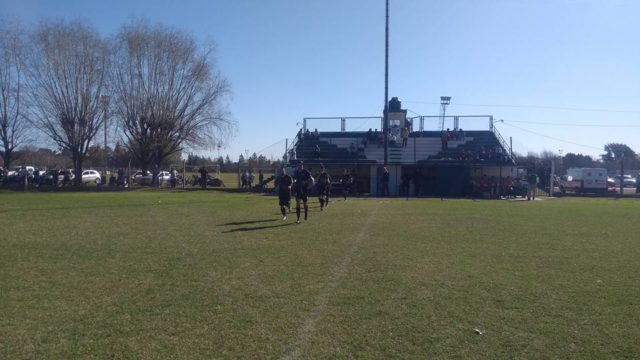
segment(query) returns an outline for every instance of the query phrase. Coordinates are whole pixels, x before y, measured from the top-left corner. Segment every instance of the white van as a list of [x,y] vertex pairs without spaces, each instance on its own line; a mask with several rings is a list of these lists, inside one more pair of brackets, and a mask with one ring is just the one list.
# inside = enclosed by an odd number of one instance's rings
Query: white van
[[560,192],[564,194],[565,192],[584,193],[607,193],[607,170],[603,168],[570,168],[560,181]]

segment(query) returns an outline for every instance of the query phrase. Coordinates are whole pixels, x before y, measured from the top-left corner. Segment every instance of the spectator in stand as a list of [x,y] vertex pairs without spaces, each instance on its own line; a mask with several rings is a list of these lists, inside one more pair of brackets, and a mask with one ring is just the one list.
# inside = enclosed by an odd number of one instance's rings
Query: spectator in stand
[[390,146],[394,146],[396,143],[396,135],[395,135],[390,131],[388,134],[389,147]]
[[364,149],[365,148],[366,150],[368,143],[368,138],[366,137],[364,137],[361,142],[361,143]]
[[375,141],[375,137],[373,132],[371,128],[370,128],[367,133],[366,136],[366,140],[367,138],[368,142],[373,142]]
[[315,139],[319,139],[320,135],[317,129],[318,128],[314,129],[313,136]]
[[486,160],[486,154],[484,146],[481,146],[478,155],[478,159],[481,160]]
[[448,150],[449,132],[448,128],[446,132],[443,131],[441,137],[442,146],[442,150]]
[[315,159],[319,159],[321,154],[321,151],[319,145],[316,145],[314,149],[314,157]]
[[458,140],[465,140],[465,134],[462,128],[458,129]]
[[384,146],[384,140],[385,142],[384,135],[381,133],[380,132],[377,136],[377,139],[378,147],[380,147]]
[[304,133],[304,138],[310,138],[311,134],[309,130],[310,129],[306,129]]
[[258,175],[259,173],[258,180],[258,184],[260,193],[261,192],[263,192],[264,180],[264,173],[263,175],[262,170],[259,170]]
[[349,150],[351,154],[355,154],[357,151],[357,149],[355,143],[352,142],[349,147]]
[[406,126],[403,130],[402,135],[402,146],[403,148],[407,147],[408,140],[409,136],[409,131],[407,127]]
[[451,139],[454,140],[458,140],[458,130],[459,129],[455,128],[454,129],[451,133]]

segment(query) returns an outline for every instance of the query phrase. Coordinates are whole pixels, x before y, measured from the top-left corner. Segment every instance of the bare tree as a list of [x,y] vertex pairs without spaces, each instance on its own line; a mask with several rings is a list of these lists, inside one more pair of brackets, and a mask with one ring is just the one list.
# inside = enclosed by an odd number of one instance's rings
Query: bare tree
[[75,181],[76,185],[80,185],[81,179],[82,164],[92,141],[100,129],[102,122],[100,96],[104,94],[108,71],[109,50],[107,45],[95,30],[87,25],[77,22],[56,21],[41,24],[33,36],[27,60],[27,70],[30,100],[33,121],[36,126],[63,150],[68,150],[71,155],[76,176]]
[[0,24],[0,140],[2,147],[0,154],[3,158],[5,167],[10,168],[14,157],[15,150],[26,142],[29,129],[29,125],[25,116],[25,93],[23,64],[24,44],[25,36],[19,27]]
[[160,164],[166,157],[183,149],[217,142],[233,128],[232,122],[225,118],[224,98],[229,94],[229,84],[214,68],[212,48],[201,49],[192,37],[179,31],[160,26],[151,27],[142,21],[122,28],[114,40],[112,51],[114,55],[111,80],[113,115],[119,119],[125,139],[125,144],[146,170],[153,164]]

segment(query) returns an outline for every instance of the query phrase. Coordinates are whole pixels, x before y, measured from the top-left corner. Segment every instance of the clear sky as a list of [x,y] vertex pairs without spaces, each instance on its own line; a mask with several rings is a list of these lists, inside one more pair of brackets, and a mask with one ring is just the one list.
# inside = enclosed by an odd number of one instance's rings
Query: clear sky
[[[413,114],[438,115],[440,95],[453,97],[447,114],[490,114],[505,121],[496,125],[504,137],[514,137],[514,150],[521,152],[549,150],[599,155],[607,142],[623,142],[640,152],[640,0],[451,0],[447,1],[391,0],[390,96],[397,96]],[[284,149],[284,139],[293,137],[301,118],[315,116],[381,116],[384,98],[384,0],[219,0],[185,1],[0,0],[0,16],[32,24],[43,18],[85,19],[106,35],[113,34],[123,23],[139,17],[173,26],[191,33],[202,41],[216,41],[219,68],[232,83],[233,95],[229,108],[238,124],[237,132],[221,152],[235,158],[244,151],[280,155]],[[339,122],[310,124],[320,130],[339,130]],[[352,129],[374,127],[376,123],[350,123]],[[462,123],[461,127],[472,128],[479,124]]]

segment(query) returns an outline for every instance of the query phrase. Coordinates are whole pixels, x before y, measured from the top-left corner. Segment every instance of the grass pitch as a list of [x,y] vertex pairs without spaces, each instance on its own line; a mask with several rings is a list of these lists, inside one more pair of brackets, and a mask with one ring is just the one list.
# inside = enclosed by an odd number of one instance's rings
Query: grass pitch
[[295,213],[281,221],[275,197],[207,191],[179,192],[140,191],[129,193],[0,193],[0,358],[461,358],[638,358],[640,354],[640,283],[639,202],[635,200],[567,199],[527,202],[414,199],[354,199],[332,202],[327,211],[320,212],[314,198],[309,221],[295,226]]

